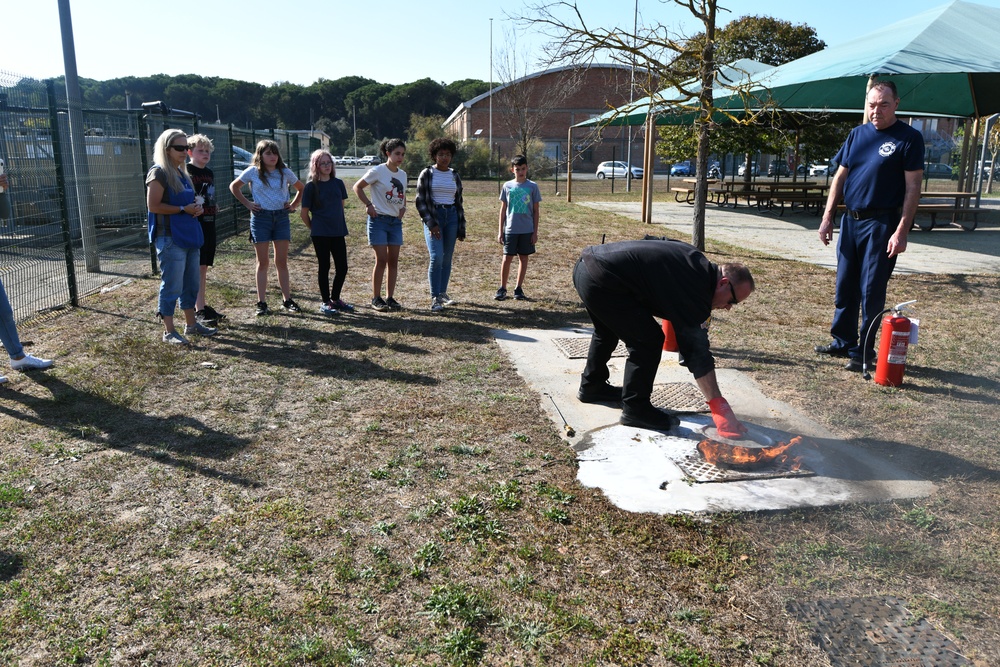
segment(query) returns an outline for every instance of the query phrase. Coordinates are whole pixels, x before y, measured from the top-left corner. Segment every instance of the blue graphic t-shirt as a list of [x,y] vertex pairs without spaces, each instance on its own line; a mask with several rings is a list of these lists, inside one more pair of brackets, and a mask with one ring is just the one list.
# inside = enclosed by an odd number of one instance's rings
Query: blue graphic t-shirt
[[521,234],[534,232],[534,219],[533,214],[534,204],[542,201],[541,193],[536,183],[530,180],[520,183],[515,180],[510,180],[503,185],[499,200],[507,204],[507,214],[505,228],[505,234]]
[[848,209],[895,208],[902,206],[905,194],[905,172],[922,170],[924,161],[924,143],[921,133],[899,120],[885,130],[877,130],[871,122],[853,129],[834,160],[849,170],[844,189],[844,203]]

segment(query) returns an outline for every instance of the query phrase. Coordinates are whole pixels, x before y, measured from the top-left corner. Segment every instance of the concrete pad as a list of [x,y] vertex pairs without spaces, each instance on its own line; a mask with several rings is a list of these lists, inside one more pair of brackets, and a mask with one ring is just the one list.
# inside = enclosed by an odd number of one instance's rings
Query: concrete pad
[[[923,497],[933,492],[935,486],[860,448],[844,441],[784,403],[766,397],[758,384],[738,370],[717,369],[719,384],[740,419],[760,429],[776,441],[787,441],[796,434],[808,438],[815,446],[796,449],[815,476],[698,483],[690,482],[671,458],[693,450],[701,438],[700,429],[711,423],[711,417],[703,414],[683,415],[681,426],[666,433],[618,425],[620,408],[598,404],[583,404],[575,398],[585,359],[570,359],[553,341],[558,338],[579,337],[589,339],[592,330],[582,329],[493,331],[497,342],[529,386],[539,393],[542,407],[578,455],[580,483],[601,489],[615,505],[628,511],[666,514],[778,509]],[[656,383],[693,382],[691,374],[677,363],[677,354],[663,352]],[[612,383],[621,385],[625,357],[613,357],[609,365]],[[572,438],[565,435],[564,420],[576,432]]]
[[[825,247],[817,237],[821,218],[811,213],[789,212],[780,217],[774,212],[759,212],[745,208],[733,209],[709,205],[706,209],[706,237],[712,239],[786,258],[810,263],[836,270],[835,242]],[[909,234],[907,248],[897,261],[895,273],[930,274],[1000,274],[1000,226],[981,224],[976,230],[969,232],[955,227],[937,228],[927,232],[915,230]],[[693,230],[693,207],[685,205],[653,204],[653,222],[690,237]],[[582,202],[580,205],[637,219],[641,218],[641,202]],[[648,233],[657,234],[655,229]]]

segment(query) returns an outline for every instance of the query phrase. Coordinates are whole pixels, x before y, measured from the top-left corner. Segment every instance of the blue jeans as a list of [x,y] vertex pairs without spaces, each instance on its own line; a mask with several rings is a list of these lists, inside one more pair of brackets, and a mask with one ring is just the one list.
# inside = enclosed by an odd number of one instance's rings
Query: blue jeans
[[457,209],[453,206],[436,206],[434,212],[440,231],[440,237],[435,239],[431,234],[430,229],[424,224],[424,235],[430,258],[428,273],[428,279],[432,298],[446,293],[450,279],[452,267],[452,259],[457,240],[458,228],[458,220]]
[[182,310],[194,308],[200,285],[200,271],[199,266],[200,248],[185,249],[175,246],[171,237],[157,237],[154,241],[161,272],[161,281],[158,305],[158,314],[162,317],[173,317],[178,297]]
[[23,353],[23,347],[19,339],[15,324],[13,311],[1,280],[0,283],[0,341],[3,345],[10,358],[20,357]]

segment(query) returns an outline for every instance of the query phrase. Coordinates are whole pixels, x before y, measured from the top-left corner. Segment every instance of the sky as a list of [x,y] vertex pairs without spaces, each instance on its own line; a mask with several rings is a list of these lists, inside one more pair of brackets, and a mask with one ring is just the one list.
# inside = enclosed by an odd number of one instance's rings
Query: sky
[[[99,80],[128,76],[193,74],[258,82],[267,85],[283,81],[308,85],[321,78],[332,80],[355,74],[395,86],[428,77],[444,84],[468,78],[496,81],[501,59],[514,43],[518,52],[515,75],[537,71],[537,57],[545,40],[528,26],[518,25],[510,15],[531,15],[526,0],[432,0],[374,3],[340,0],[295,0],[150,4],[133,0],[66,0],[70,3],[78,75]],[[864,0],[721,0],[720,25],[745,15],[766,15],[815,28],[818,38],[832,46],[921,12],[947,4],[949,0],[909,0],[905,3]],[[57,0],[5,1],[0,9],[0,86],[12,84],[9,75],[47,78],[65,73]],[[701,30],[687,10],[665,0],[576,0],[587,24],[632,31],[637,5],[640,25],[662,24],[688,36]],[[978,4],[1000,7],[1000,0],[979,0]]]

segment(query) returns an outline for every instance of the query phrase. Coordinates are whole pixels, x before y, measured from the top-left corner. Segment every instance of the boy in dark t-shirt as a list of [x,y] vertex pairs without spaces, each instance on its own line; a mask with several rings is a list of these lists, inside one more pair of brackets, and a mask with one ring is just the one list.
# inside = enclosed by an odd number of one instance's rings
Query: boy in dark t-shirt
[[204,212],[199,218],[204,234],[204,243],[200,252],[200,286],[195,306],[197,320],[209,326],[215,326],[224,316],[205,303],[207,275],[208,267],[213,265],[217,242],[215,221],[217,209],[216,203],[213,171],[207,167],[214,149],[211,139],[203,134],[196,134],[188,137],[188,154],[189,158],[188,171],[193,183],[197,202],[203,206]]

